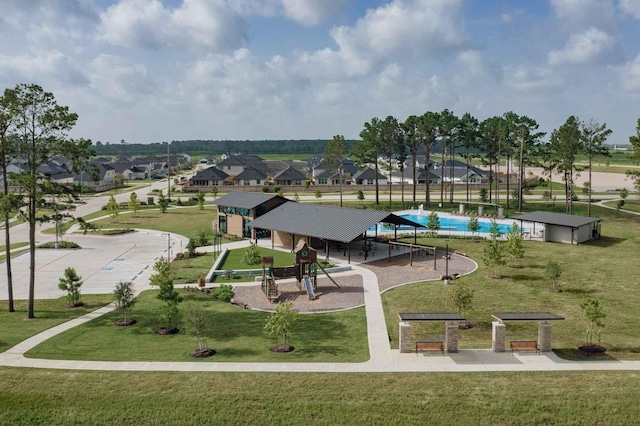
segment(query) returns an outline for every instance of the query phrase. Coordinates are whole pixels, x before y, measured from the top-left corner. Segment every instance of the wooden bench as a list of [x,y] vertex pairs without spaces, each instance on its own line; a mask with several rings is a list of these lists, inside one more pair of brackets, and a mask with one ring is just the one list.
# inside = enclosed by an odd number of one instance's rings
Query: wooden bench
[[430,342],[420,341],[415,343],[416,347],[416,355],[420,352],[432,352],[436,351],[441,352],[444,357],[444,346],[443,342]]
[[466,257],[466,253],[463,252],[459,250],[455,250],[454,253],[458,255],[460,255]]
[[510,341],[510,352],[512,353],[518,351],[534,351],[539,354],[540,350],[538,345],[536,341]]

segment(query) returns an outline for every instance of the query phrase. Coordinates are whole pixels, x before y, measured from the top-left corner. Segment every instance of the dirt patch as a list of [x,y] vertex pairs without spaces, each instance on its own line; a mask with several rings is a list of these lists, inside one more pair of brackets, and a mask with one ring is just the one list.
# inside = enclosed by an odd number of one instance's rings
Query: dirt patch
[[272,352],[277,352],[282,353],[291,352],[296,349],[294,348],[296,347],[289,345],[278,345],[270,348],[268,349]]
[[200,349],[197,349],[189,353],[190,356],[196,358],[206,358],[214,355],[217,353],[214,349],[208,348],[204,348]]
[[156,331],[156,334],[161,335],[170,335],[179,333],[179,329],[174,327],[173,328],[169,328],[163,327]]
[[133,319],[123,320],[124,319],[120,319],[113,323],[117,326],[123,326],[121,327],[131,326],[137,323],[137,320]]

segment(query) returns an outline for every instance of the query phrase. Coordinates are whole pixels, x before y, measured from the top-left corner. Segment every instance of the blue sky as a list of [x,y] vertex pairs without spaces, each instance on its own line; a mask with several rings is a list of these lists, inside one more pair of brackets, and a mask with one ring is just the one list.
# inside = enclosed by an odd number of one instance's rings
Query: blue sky
[[466,111],[481,120],[510,111],[536,119],[544,132],[559,127],[571,115],[606,123],[613,131],[610,143],[627,143],[640,115],[640,0],[369,0],[0,0],[0,90],[25,82],[39,84],[81,117],[72,135],[99,141],[143,143],[190,139],[327,139],[338,133],[355,139],[370,118],[392,115],[403,121],[409,115],[448,108],[461,117]]

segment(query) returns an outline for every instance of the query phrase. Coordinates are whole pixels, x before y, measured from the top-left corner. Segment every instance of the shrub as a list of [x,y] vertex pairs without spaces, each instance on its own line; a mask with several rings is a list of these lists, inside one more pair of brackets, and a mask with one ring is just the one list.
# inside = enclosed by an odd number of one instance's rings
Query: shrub
[[234,294],[231,285],[222,284],[217,288],[213,290],[211,294],[214,299],[224,302],[230,302]]
[[274,188],[274,192],[278,193],[281,192],[281,187],[279,186],[275,186]]
[[271,189],[267,186],[266,185],[262,186],[262,192],[264,193],[268,193],[270,190]]
[[362,190],[358,190],[357,193],[357,199],[360,200],[364,200],[365,198],[364,194]]

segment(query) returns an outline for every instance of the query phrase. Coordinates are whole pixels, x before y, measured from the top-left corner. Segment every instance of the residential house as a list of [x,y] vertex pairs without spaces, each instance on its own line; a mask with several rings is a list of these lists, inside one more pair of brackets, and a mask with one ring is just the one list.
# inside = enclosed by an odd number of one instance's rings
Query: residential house
[[109,164],[93,162],[89,164],[88,170],[74,175],[73,179],[73,183],[81,187],[81,191],[83,192],[88,189],[92,191],[103,191],[115,188],[117,184],[115,169]]
[[218,162],[217,166],[220,170],[225,172],[230,176],[235,176],[241,173],[248,166],[255,168],[261,167],[259,166],[255,166],[256,163],[263,163],[264,159],[256,155],[231,155],[219,162]]
[[273,181],[275,185],[280,186],[299,186],[303,185],[306,180],[306,175],[302,172],[292,167],[289,167],[273,177]]
[[387,185],[388,181],[387,177],[378,172],[377,175],[375,170],[370,167],[366,167],[366,168],[357,172],[353,176],[353,182],[357,185],[375,185],[377,179],[378,185]]
[[124,180],[144,179],[148,177],[148,168],[141,166],[132,166],[122,172],[122,176]]
[[247,167],[239,174],[233,178],[233,184],[239,186],[262,186],[266,184],[267,175],[262,171],[251,167]]
[[223,171],[214,166],[201,170],[191,177],[183,188],[183,192],[210,192],[213,187],[216,187],[224,184],[229,175]]

